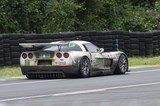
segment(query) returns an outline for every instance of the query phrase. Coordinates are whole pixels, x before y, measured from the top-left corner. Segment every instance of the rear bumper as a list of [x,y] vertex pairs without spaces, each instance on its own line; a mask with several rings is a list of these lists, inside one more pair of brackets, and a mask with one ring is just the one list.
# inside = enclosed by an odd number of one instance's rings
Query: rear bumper
[[45,73],[43,74],[52,73],[56,73],[71,74],[78,74],[78,69],[80,69],[76,66],[21,66],[21,70],[23,75],[25,75],[33,73]]

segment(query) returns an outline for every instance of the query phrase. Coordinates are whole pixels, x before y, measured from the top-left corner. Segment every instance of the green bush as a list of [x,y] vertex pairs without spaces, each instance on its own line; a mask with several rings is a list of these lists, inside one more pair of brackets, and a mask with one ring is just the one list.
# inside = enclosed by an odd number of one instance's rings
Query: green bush
[[160,29],[160,1],[156,0],[120,0],[122,1],[116,0],[0,0],[0,33],[45,33],[73,31],[95,30],[99,31],[114,30],[139,31],[146,31]]

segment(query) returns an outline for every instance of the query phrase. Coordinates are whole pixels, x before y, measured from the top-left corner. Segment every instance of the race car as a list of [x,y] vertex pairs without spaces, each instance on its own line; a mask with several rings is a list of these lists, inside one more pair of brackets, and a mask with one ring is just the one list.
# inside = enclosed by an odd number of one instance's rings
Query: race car
[[35,51],[31,51],[23,52],[20,57],[20,65],[23,76],[24,74],[28,79],[39,78],[55,78],[71,76],[80,77],[88,77],[97,75],[110,74],[126,74],[124,73],[128,71],[128,60],[127,56],[124,52],[120,51],[108,52],[104,52],[104,49],[98,47],[92,43],[87,41],[73,40],[75,41],[60,41],[48,43],[20,43],[19,45],[23,47],[24,48],[39,48]]

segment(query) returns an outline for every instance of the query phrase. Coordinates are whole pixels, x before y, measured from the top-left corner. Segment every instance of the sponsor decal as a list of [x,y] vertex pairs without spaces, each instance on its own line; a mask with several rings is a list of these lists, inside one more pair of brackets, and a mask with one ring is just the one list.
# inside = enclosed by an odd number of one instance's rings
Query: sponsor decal
[[42,53],[44,54],[40,54],[39,57],[40,58],[50,58],[51,57],[50,54],[46,53]]
[[102,63],[104,59],[102,58],[96,58],[96,64]]
[[75,43],[74,42],[70,42],[69,45],[70,49],[71,48],[75,47]]

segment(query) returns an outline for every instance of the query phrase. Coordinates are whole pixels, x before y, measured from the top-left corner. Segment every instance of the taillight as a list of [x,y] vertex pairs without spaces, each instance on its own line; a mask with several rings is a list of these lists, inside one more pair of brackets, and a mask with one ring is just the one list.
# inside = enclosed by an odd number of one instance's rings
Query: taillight
[[57,53],[56,55],[59,59],[60,57],[61,59],[62,55],[61,53]]
[[27,54],[25,53],[23,53],[22,56],[23,59],[26,59],[27,58]]
[[33,58],[33,54],[32,53],[28,53],[28,56],[31,60]]
[[68,53],[64,53],[63,55],[66,59],[67,57],[68,59],[69,55]]

